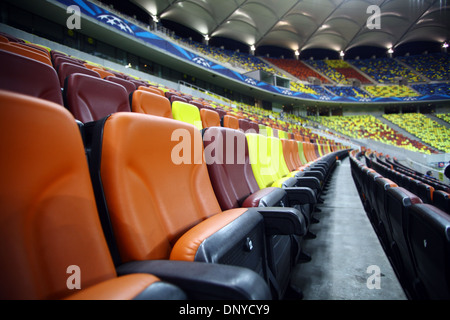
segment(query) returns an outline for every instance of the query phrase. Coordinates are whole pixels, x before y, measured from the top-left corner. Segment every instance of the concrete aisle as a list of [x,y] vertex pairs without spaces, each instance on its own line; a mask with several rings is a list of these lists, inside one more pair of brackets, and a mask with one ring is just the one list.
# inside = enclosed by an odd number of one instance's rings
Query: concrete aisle
[[[311,262],[298,264],[293,272],[292,283],[302,289],[304,296],[304,300],[405,300],[406,297],[373,229],[363,208],[351,175],[350,164],[348,156],[336,169],[332,175],[328,192],[323,197],[325,201],[320,207],[323,212],[314,214],[321,221],[311,226],[311,231],[317,234],[316,239],[303,240],[303,247],[312,257]],[[381,272],[378,286],[375,277],[377,269]],[[369,266],[374,266],[368,270]]]

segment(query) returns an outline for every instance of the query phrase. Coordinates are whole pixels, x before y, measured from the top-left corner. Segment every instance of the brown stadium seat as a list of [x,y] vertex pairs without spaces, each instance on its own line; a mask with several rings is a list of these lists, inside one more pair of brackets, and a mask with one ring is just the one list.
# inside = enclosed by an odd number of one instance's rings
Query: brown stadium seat
[[57,70],[59,78],[61,88],[65,88],[65,82],[70,75],[75,73],[79,73],[87,75],[94,77],[100,78],[100,76],[97,72],[87,68],[82,65],[68,62],[63,62],[58,66]]
[[132,94],[136,89],[136,88],[135,84],[129,81],[119,77],[115,76],[108,76],[103,79],[122,85],[123,86],[124,86],[127,91],[128,95]]
[[64,98],[66,106],[76,119],[84,123],[98,120],[112,113],[119,112],[131,112],[128,95],[126,89],[120,85],[101,78],[83,74],[75,73],[67,77],[64,89]]
[[18,54],[2,50],[0,50],[0,68],[2,71],[0,74],[0,89],[16,92],[47,100],[63,106],[63,100],[57,74],[53,67],[48,65]]

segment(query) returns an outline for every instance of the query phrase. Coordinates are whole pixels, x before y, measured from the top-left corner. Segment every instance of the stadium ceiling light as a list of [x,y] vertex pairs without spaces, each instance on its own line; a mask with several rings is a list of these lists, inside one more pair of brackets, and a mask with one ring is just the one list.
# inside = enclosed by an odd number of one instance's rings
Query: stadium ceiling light
[[344,50],[343,52],[341,49],[340,54],[341,57],[345,56]]
[[394,51],[392,47],[388,49],[388,53],[392,54]]
[[253,45],[251,45],[250,48],[253,52],[255,50],[255,46]]
[[297,56],[301,55],[299,54],[301,53],[297,50],[295,50],[294,54]]
[[446,42],[444,42],[442,46],[444,48],[448,48],[449,44]]

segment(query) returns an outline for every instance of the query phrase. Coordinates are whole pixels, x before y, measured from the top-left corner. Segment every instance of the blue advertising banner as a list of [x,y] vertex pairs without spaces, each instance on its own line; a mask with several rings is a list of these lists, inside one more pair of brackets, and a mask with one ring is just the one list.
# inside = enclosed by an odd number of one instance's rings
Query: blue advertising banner
[[424,101],[443,100],[450,99],[449,95],[426,95],[415,97],[369,98],[360,98],[350,97],[317,95],[290,90],[274,86],[264,82],[259,81],[229,69],[206,58],[198,55],[162,38],[157,35],[113,14],[107,10],[100,7],[93,3],[86,0],[54,0],[60,3],[67,6],[75,5],[79,7],[82,13],[120,31],[128,35],[136,38],[160,49],[168,52],[180,58],[197,64],[201,67],[221,74],[225,76],[259,88],[270,92],[295,98],[312,100],[348,103],[369,102],[377,103],[386,102]]

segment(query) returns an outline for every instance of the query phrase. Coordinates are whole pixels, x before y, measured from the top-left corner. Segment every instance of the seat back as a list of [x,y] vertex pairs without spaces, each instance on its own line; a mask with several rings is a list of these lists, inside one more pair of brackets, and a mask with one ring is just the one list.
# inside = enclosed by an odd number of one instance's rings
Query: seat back
[[164,92],[164,91],[158,88],[151,86],[139,86],[138,89],[139,90],[147,91],[153,93],[161,95],[165,97]]
[[226,114],[227,116],[227,112],[224,110],[220,108],[216,108],[216,110],[215,108],[216,112],[220,113],[219,114],[220,119],[222,119]]
[[272,136],[267,138],[269,154],[271,158],[271,163],[275,165],[273,168],[276,172],[276,180],[282,179],[287,177],[291,173],[287,165],[285,158],[282,141],[278,138]]
[[450,240],[448,234],[450,227],[450,216],[440,209],[428,204],[415,204],[410,207],[410,214],[407,232],[415,267],[420,283],[419,288],[423,288],[423,292],[419,292],[421,298],[430,299],[450,300]]
[[[214,263],[242,266],[257,272],[267,281],[267,261],[265,248],[264,227],[262,216],[258,211],[238,208],[222,212],[213,190],[206,165],[203,160],[202,133],[193,125],[172,119],[129,112],[131,113],[115,113],[91,126],[92,147],[89,157],[99,211],[102,218],[104,229],[112,229],[122,264],[132,261],[165,259]],[[253,246],[251,252],[246,249],[245,240],[249,238]]]
[[114,77],[116,76],[112,73],[103,69],[104,68],[100,68],[96,67],[98,68],[93,68],[92,70],[98,73],[102,79],[105,79],[107,77]]
[[237,130],[239,130],[239,119],[236,117],[229,115],[225,115],[222,119],[222,126],[225,127]]
[[388,215],[387,215],[385,206],[386,200],[386,191],[390,188],[395,188],[399,186],[391,180],[383,177],[376,179],[374,189],[376,201],[375,204],[377,219],[379,221],[378,230],[382,239],[382,243],[388,253],[390,249],[389,247],[391,242],[391,227]]
[[[292,140],[285,139],[281,139],[283,154],[286,164],[290,172],[297,170],[299,168],[298,167],[294,158],[294,152],[292,142]],[[295,152],[297,154],[298,156],[298,152]]]
[[[101,147],[97,148],[100,155],[90,155],[93,162],[90,166],[100,173],[102,190],[95,190],[102,193],[106,202],[104,215],[111,221],[122,262],[138,260],[169,259],[174,243],[189,229],[205,219],[221,212],[210,181],[206,165],[203,160],[203,151],[200,131],[194,126],[183,122],[165,118],[135,113],[116,113],[108,117],[97,131],[102,132],[96,136],[101,137]],[[99,205],[100,212],[103,206]]]
[[58,71],[61,64],[65,62],[77,65],[82,67],[86,67],[85,66],[80,60],[74,58],[68,57],[70,56],[55,54],[57,55],[53,55],[53,65],[56,71],[57,70]]
[[273,157],[271,154],[271,146],[266,136],[259,134],[250,133],[246,134],[248,145],[250,162],[252,166],[252,171],[260,189],[272,186],[273,182],[280,178],[279,173],[280,168],[279,157]]
[[251,129],[250,121],[246,119],[238,119],[239,125],[239,129],[245,133],[246,132]]
[[407,239],[407,227],[409,223],[409,207],[414,204],[422,203],[419,197],[418,197],[402,187],[395,188],[391,188],[386,191],[386,210],[391,226],[392,241],[391,246],[392,252],[392,256],[394,263],[394,268],[397,272],[404,288],[411,297],[414,297],[415,293],[414,282],[416,278],[416,273]]
[[2,247],[0,251],[2,288],[0,295],[2,299],[57,299],[65,297],[74,292],[67,287],[69,266],[77,265],[81,271],[81,288],[85,288],[98,282],[114,278],[115,270],[104,239],[98,217],[81,136],[74,118],[61,106],[42,100],[17,94],[0,91],[0,138],[3,151],[10,156],[1,158],[2,180],[0,196],[2,207],[1,213],[0,236]]
[[304,146],[302,141],[296,141],[297,143],[299,157],[302,165],[304,165],[308,164],[308,161],[305,156],[304,150]]
[[439,190],[433,192],[433,205],[440,209],[441,210],[449,214],[450,214],[450,194],[446,192]]
[[248,151],[247,140],[244,133],[229,128],[219,127],[211,127],[206,129],[203,135],[203,141],[205,149],[205,159],[212,185],[222,210],[240,207],[244,200],[251,194],[259,190],[258,185],[254,177],[250,163]]
[[129,81],[116,76],[108,76],[103,79],[122,85],[127,91],[128,95],[132,94],[136,89],[136,85]]
[[219,114],[215,111],[207,108],[198,109],[200,110],[200,115],[202,120],[202,124],[203,128],[216,127],[220,127],[220,119]]
[[172,95],[170,98],[171,103],[173,104],[173,102],[177,101],[185,103],[189,103],[189,101],[185,98],[181,96],[177,95]]
[[36,61],[46,64],[50,66],[53,66],[50,57],[45,55],[45,54],[37,52],[31,48],[23,47],[25,46],[15,43],[8,43],[0,42],[0,50],[3,50],[18,54],[22,56],[27,57]]
[[67,62],[64,62],[59,65],[58,71],[57,69],[61,88],[64,88],[66,79],[72,74],[77,73],[88,75],[94,77],[101,78],[99,74],[97,72],[87,68],[81,65],[76,64]]
[[48,50],[41,46],[32,43],[26,42],[28,43],[17,43],[11,42],[12,45],[17,46],[21,48],[27,49],[39,54],[43,55],[51,60],[51,56]]
[[417,196],[419,196],[424,203],[432,204],[433,202],[433,195],[435,190],[431,185],[424,183],[419,182],[417,186],[418,193]]
[[188,103],[183,102],[179,101],[174,101],[172,104],[172,110],[173,118],[180,121],[194,125],[197,129],[202,130],[203,128],[202,122],[199,109],[195,106]]
[[63,100],[60,86],[59,85],[58,77],[54,69],[50,66],[20,55],[6,51],[0,50],[0,67],[2,71],[0,75],[0,89],[11,91],[32,96],[50,101],[63,106]]
[[99,120],[112,113],[121,112],[130,112],[129,98],[126,90],[123,86],[97,77],[77,73],[68,76],[64,89],[64,95],[66,106],[72,113],[76,119],[84,123]]
[[249,124],[250,130],[254,130],[249,132],[253,133],[259,133],[259,127],[258,123],[251,121],[249,121]]
[[141,90],[137,90],[132,94],[131,103],[131,111],[135,112],[158,116],[169,118],[173,119],[170,101],[164,96],[148,91]]

